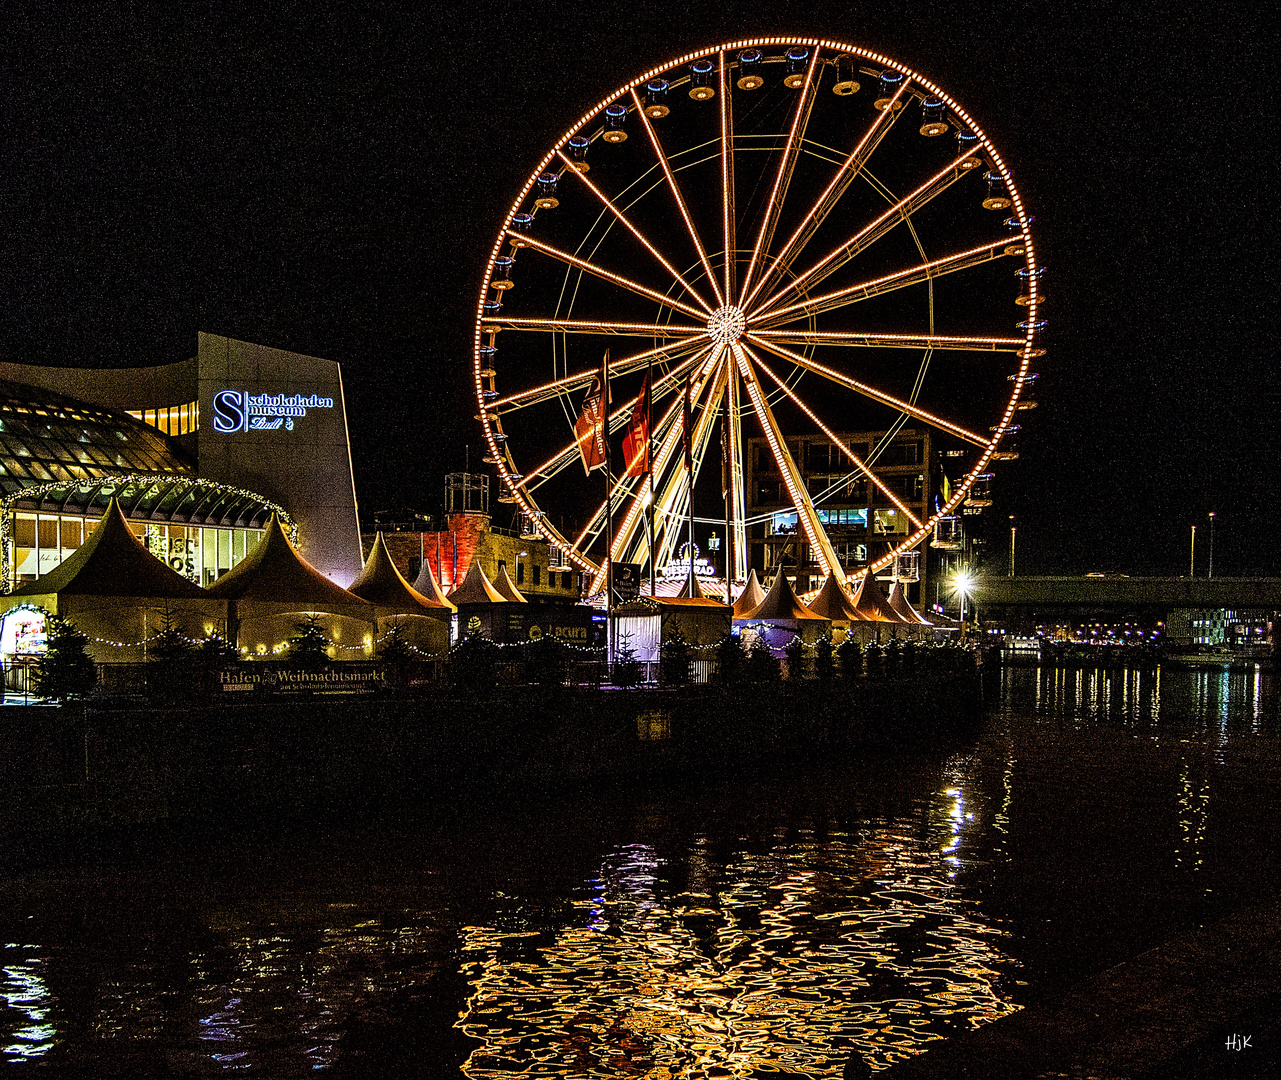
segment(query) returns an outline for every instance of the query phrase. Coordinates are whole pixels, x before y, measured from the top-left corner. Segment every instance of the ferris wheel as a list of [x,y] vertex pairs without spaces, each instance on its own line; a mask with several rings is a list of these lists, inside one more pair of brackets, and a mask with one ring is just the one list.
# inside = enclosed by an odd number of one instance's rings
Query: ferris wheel
[[[503,494],[566,561],[593,575],[599,590],[608,561],[665,567],[687,540],[686,520],[725,521],[728,577],[746,579],[757,492],[745,491],[746,455],[754,448],[820,569],[844,583],[917,548],[991,477],[992,462],[1017,456],[1010,441],[1019,411],[1032,406],[1030,362],[1042,353],[1039,280],[1028,216],[1006,162],[969,114],[933,82],[889,58],[853,45],[809,38],[756,38],[681,56],[624,84],[574,121],[529,176],[503,222],[485,270],[475,325],[473,377],[485,437]],[[877,472],[877,455],[905,425],[923,428],[963,466],[953,483],[929,506],[916,505]],[[909,523],[862,566],[852,566],[834,542],[828,511],[856,484]],[[609,396],[600,409],[614,466],[608,473],[585,472],[580,446],[585,402],[604,378]],[[628,476],[620,446],[646,403],[649,469]],[[831,446],[826,475],[818,485],[797,456],[815,441]],[[855,447],[843,435],[854,430],[882,432],[881,442]]]

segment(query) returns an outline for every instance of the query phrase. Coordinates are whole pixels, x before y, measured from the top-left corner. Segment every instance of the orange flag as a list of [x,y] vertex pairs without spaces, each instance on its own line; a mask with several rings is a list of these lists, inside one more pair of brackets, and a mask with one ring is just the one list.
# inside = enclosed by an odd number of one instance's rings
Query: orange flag
[[586,473],[603,466],[606,459],[604,427],[604,389],[600,374],[594,376],[584,398],[583,405],[575,425],[577,447]]
[[626,476],[642,476],[648,472],[650,465],[650,376],[647,370],[638,400],[633,410],[623,444],[623,451]]

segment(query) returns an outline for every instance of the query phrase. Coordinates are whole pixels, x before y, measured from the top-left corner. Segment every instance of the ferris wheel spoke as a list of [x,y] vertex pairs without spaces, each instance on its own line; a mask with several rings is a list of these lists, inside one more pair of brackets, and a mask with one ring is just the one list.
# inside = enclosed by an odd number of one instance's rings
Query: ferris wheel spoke
[[807,491],[799,469],[788,451],[781,431],[743,347],[736,343],[733,347],[734,355],[745,386],[790,496],[800,519],[811,547],[817,556],[823,572],[832,574],[840,586],[845,584],[846,576]]
[[829,184],[755,285],[741,306],[748,310],[754,299],[786,273],[814,234],[821,226],[851,184],[861,172],[874,151],[893,126],[895,120],[905,112],[898,104],[910,81],[905,78],[886,108],[878,112],[873,124],[838,169]]
[[[680,443],[681,429],[678,420],[683,400],[677,397],[654,430],[661,444],[653,466],[657,475],[662,475],[670,464],[676,445]],[[602,499],[574,542],[575,548],[582,551],[590,547],[605,528],[606,501]],[[699,401],[710,380],[708,374],[715,371],[715,356],[705,357],[697,375],[699,381],[692,395],[695,402]],[[603,583],[602,574],[606,559],[597,564],[597,577],[588,595],[594,595]],[[616,495],[625,482],[636,478],[621,477],[612,485],[610,505],[614,503]],[[621,537],[616,536],[611,556],[616,558],[616,553],[625,549],[627,541],[620,544]],[[628,529],[635,529],[637,522],[634,515],[625,519],[629,524]],[[629,511],[634,511],[636,499],[640,497],[638,484],[638,490]]]
[[893,291],[958,272],[1003,257],[1005,252],[998,250],[1008,246],[1008,239],[1003,238],[984,245],[915,266],[887,275],[803,300],[765,314],[748,317],[749,326],[767,328],[784,324],[790,321],[837,309]]
[[742,482],[744,457],[742,441],[740,401],[740,379],[732,357],[727,355],[726,411],[724,418],[727,425],[726,438],[729,501],[728,512],[729,521],[727,541],[731,548],[727,553],[726,566],[733,565],[732,579],[727,572],[727,590],[730,581],[745,581],[747,574],[747,557],[745,495]]
[[[676,459],[681,440],[681,426],[674,421],[662,441],[655,459],[656,474],[667,476],[661,495],[656,494],[655,503],[664,520],[664,538],[670,533],[678,533],[679,529],[671,530],[668,526],[680,518],[677,512],[678,493],[686,491],[682,469],[673,469],[669,474],[668,467]],[[696,476],[707,446],[716,411],[723,396],[725,364],[716,361],[711,376],[698,393],[701,401],[703,388],[711,388],[694,428],[693,454]],[[625,552],[630,554],[630,561],[638,561],[641,539],[638,534],[643,518],[646,492],[638,488],[629,505],[620,525],[616,527],[612,557],[617,561]],[[663,550],[665,545],[655,544],[657,550]]]
[[983,449],[992,447],[992,441],[948,420],[937,416],[911,403],[862,383],[755,334],[748,334],[749,338],[763,349],[791,362],[804,369],[845,387],[881,404],[904,413]]
[[629,230],[632,234],[703,309],[708,315],[713,311],[712,307],[654,246],[619,208],[566,156],[562,150],[557,152],[572,172],[595,196],[614,217]]
[[[494,400],[488,404],[487,411],[496,415],[502,415],[522,408],[526,408],[587,386],[600,371],[599,365],[536,387]],[[658,364],[673,361],[697,349],[706,349],[707,342],[692,339],[680,345],[655,348],[619,360],[611,364],[611,375],[626,374],[652,363]]]
[[516,239],[519,243],[565,264],[578,269],[672,309],[695,318],[702,318],[704,313],[689,305],[674,299],[618,274],[524,234],[517,234],[509,230],[506,235]]
[[676,340],[707,337],[707,327],[696,326],[649,324],[624,322],[579,320],[549,318],[486,317],[481,320],[481,332],[491,329],[562,333],[581,333],[614,336],[648,337],[669,340]]
[[743,299],[752,283],[753,275],[760,260],[767,256],[791,179],[816,95],[820,49],[815,46],[800,95],[765,213],[742,284],[738,307],[743,308],[747,305]]
[[[540,465],[514,484],[512,488],[532,491],[553,478],[566,467],[579,458],[578,440],[576,439],[564,446]],[[657,399],[666,396],[685,373],[705,362],[710,348],[686,361],[655,382],[652,393]],[[622,404],[609,415],[609,430],[612,434],[626,423],[639,399],[639,395]],[[671,410],[661,423],[667,423],[672,414]]]
[[713,270],[671,166],[639,96],[633,86],[631,93],[636,107],[635,112],[640,119],[664,174],[704,270],[716,296],[718,306],[723,306],[725,301],[721,294],[717,276]]
[[[677,450],[681,445],[681,426],[674,425],[663,469],[665,479],[660,493],[656,495],[655,518],[661,518],[661,526],[656,528],[655,558],[665,564],[673,557],[680,543],[689,502],[689,487],[682,462],[677,458]],[[717,410],[724,394],[726,365],[718,355],[705,386],[710,387],[708,399],[695,421],[691,449],[694,478],[696,482],[707,449]],[[701,401],[703,391],[700,387],[696,399]]]
[[844,347],[903,348],[918,350],[924,348],[967,351],[1021,352],[1026,344],[1025,338],[894,334],[871,332],[833,332],[804,330],[753,329],[752,336],[778,344],[817,345]]
[[874,472],[834,433],[818,417],[780,377],[754,353],[744,345],[744,349],[752,359],[756,366],[766,373],[770,378],[810,419],[827,438],[842,451],[859,472],[881,491],[896,508],[906,515],[915,527],[920,528],[923,523]]
[[754,309],[756,314],[766,312],[790,296],[801,295],[818,284],[880,239],[971,171],[961,166],[975,157],[972,151],[968,151],[912,192],[897,202],[858,232],[854,234]]
[[736,196],[733,147],[733,123],[732,102],[726,53],[722,50],[719,54],[719,74],[721,110],[721,165],[724,255],[724,297],[736,296],[737,261],[736,216]]

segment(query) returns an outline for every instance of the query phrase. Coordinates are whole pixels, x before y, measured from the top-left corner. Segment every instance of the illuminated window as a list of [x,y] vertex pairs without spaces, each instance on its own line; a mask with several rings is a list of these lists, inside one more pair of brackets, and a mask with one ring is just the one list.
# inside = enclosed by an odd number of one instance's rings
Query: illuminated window
[[193,401],[187,403],[159,408],[127,411],[128,415],[159,430],[169,436],[185,435],[196,431],[198,427],[198,402]]

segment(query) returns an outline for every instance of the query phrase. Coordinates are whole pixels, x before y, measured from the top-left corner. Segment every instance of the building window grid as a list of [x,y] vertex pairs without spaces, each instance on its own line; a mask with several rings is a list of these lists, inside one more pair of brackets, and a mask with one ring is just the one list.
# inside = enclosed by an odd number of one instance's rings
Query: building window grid
[[[263,530],[129,521],[130,530],[159,558],[180,573],[205,586],[243,560],[263,536]],[[10,522],[14,548],[14,584],[33,581],[48,574],[82,545],[101,518],[88,515],[58,514],[12,511]]]
[[128,411],[128,415],[170,436],[185,435],[198,430],[199,416],[198,400],[183,404]]

